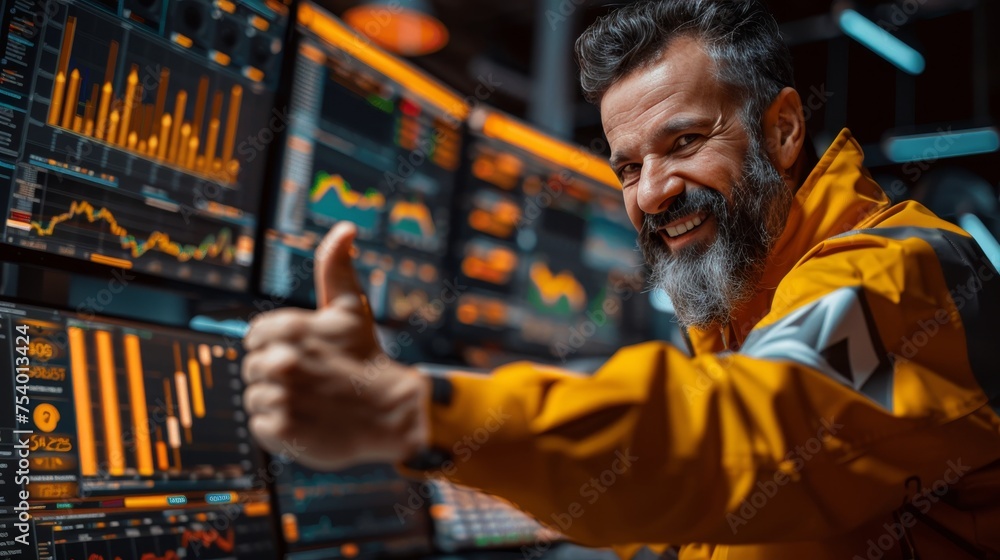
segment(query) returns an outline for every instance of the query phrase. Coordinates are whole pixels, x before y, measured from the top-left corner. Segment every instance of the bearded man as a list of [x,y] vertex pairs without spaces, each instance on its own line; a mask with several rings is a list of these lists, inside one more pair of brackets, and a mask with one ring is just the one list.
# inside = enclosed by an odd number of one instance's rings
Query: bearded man
[[[265,447],[278,450],[292,437],[307,448],[301,461],[316,468],[337,468],[364,461],[390,461],[405,469],[426,468],[508,499],[586,545],[670,543],[683,559],[984,558],[1000,555],[1000,376],[990,346],[996,344],[1000,301],[997,273],[968,234],[912,201],[893,206],[862,165],[861,147],[845,129],[811,170],[807,167],[802,102],[793,85],[790,59],[774,20],[756,0],[664,0],[627,5],[592,25],[576,43],[584,93],[599,106],[627,209],[655,281],[669,293],[690,343],[690,355],[656,341],[622,349],[591,377],[578,377],[551,367],[520,363],[501,368],[492,375],[429,378],[384,356],[372,334],[372,322],[350,266],[351,224],[335,226],[317,252],[318,311],[279,310],[256,322],[246,337],[245,398],[252,431]],[[352,381],[363,377],[368,387],[357,392]]]

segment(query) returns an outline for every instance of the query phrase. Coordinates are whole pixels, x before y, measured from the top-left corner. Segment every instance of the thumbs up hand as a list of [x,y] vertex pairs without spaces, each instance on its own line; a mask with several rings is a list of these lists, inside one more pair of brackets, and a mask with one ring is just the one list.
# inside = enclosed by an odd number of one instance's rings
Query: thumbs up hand
[[274,454],[289,449],[303,449],[294,459],[312,468],[333,470],[368,462],[401,462],[416,454],[427,439],[426,414],[423,404],[429,391],[426,379],[414,369],[386,358],[376,339],[373,320],[351,262],[350,250],[357,230],[350,222],[340,222],[330,230],[316,251],[315,275],[317,311],[287,308],[270,312],[254,321],[243,342],[248,352],[243,363],[242,373],[246,386],[243,405],[249,415],[249,428],[259,443]]

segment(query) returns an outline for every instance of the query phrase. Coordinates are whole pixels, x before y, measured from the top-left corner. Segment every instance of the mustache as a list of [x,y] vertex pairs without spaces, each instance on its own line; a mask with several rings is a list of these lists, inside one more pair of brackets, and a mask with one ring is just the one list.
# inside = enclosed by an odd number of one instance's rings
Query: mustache
[[689,215],[702,212],[717,215],[721,224],[728,213],[727,201],[721,193],[709,188],[698,188],[684,191],[674,200],[666,211],[656,214],[646,214],[643,221],[642,232],[644,236],[655,237],[659,229],[676,220]]

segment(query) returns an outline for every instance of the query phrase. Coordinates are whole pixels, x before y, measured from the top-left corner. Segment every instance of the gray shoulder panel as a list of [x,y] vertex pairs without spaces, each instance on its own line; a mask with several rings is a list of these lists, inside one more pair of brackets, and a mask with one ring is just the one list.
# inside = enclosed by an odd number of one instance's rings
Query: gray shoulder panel
[[805,365],[867,396],[888,410],[893,409],[893,369],[879,337],[862,289],[858,287],[844,287],[792,312],[772,325],[752,331],[739,352],[755,358],[790,361]]
[[934,250],[941,266],[949,292],[960,315],[965,330],[969,362],[976,378],[990,400],[992,408],[1000,415],[1000,358],[997,353],[1000,340],[1000,276],[975,240],[949,231],[934,228],[901,227],[897,228],[878,228],[850,231],[836,237],[860,234],[867,234],[898,240],[918,238],[927,242]]

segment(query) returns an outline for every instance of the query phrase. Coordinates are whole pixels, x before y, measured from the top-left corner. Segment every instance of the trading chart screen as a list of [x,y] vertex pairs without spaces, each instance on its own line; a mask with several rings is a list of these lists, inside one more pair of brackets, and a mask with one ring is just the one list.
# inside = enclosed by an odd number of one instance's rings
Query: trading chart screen
[[280,1],[125,0],[121,2],[75,0],[36,2],[2,0],[3,73],[0,79],[0,178],[7,191],[0,201],[4,214],[3,241],[16,247],[72,257],[194,283],[241,291],[248,288],[266,155],[259,136],[276,120],[272,110],[290,9]]
[[377,321],[388,326],[415,326],[422,331],[439,324],[443,318],[443,306],[433,305],[444,286],[443,262],[447,247],[452,192],[460,159],[461,131],[467,107],[458,97],[417,72],[363,43],[333,18],[308,2],[299,6],[298,45],[290,110],[290,125],[285,144],[274,217],[267,236],[263,278],[263,291],[302,304],[313,303],[312,254],[319,239],[337,221],[349,220],[359,227],[356,265]]
[[[52,560],[168,560],[189,557],[273,560],[277,552],[268,494],[262,475],[268,467],[250,439],[241,403],[240,350],[221,337],[142,324],[99,319],[47,309],[0,302],[0,360],[15,367],[0,368],[0,399],[19,406],[4,406],[0,414],[0,526],[7,558]],[[20,513],[30,506],[30,521]]]
[[474,130],[468,153],[466,189],[458,203],[464,220],[456,237],[460,282],[469,286],[454,309],[455,338],[469,344],[546,359],[568,360],[590,356],[610,355],[621,345],[641,341],[645,310],[644,297],[645,272],[636,244],[636,235],[623,208],[617,181],[606,162],[584,149],[551,139],[502,114],[478,110],[470,119]]
[[[264,291],[281,300],[309,306],[315,302],[312,274],[314,248],[333,224],[346,219],[358,226],[356,266],[376,320],[385,326],[430,334],[444,321],[444,307],[431,305],[446,280],[442,272],[449,230],[450,204],[461,147],[461,129],[467,108],[458,98],[415,71],[362,42],[331,15],[305,1],[298,7],[297,46],[289,112],[273,219],[267,232],[262,281]],[[290,559],[369,558],[414,554],[431,550],[430,521],[426,507],[407,508],[412,484],[399,476],[391,465],[369,465],[342,472],[318,473],[295,465],[278,478],[276,487],[282,531]]]
[[278,478],[276,487],[281,520],[281,531],[288,548],[288,560],[322,560],[334,558],[370,558],[403,557],[429,552],[431,548],[431,524],[427,505],[422,503],[417,484],[402,478],[391,465],[366,465],[339,472],[316,472],[294,465]]

